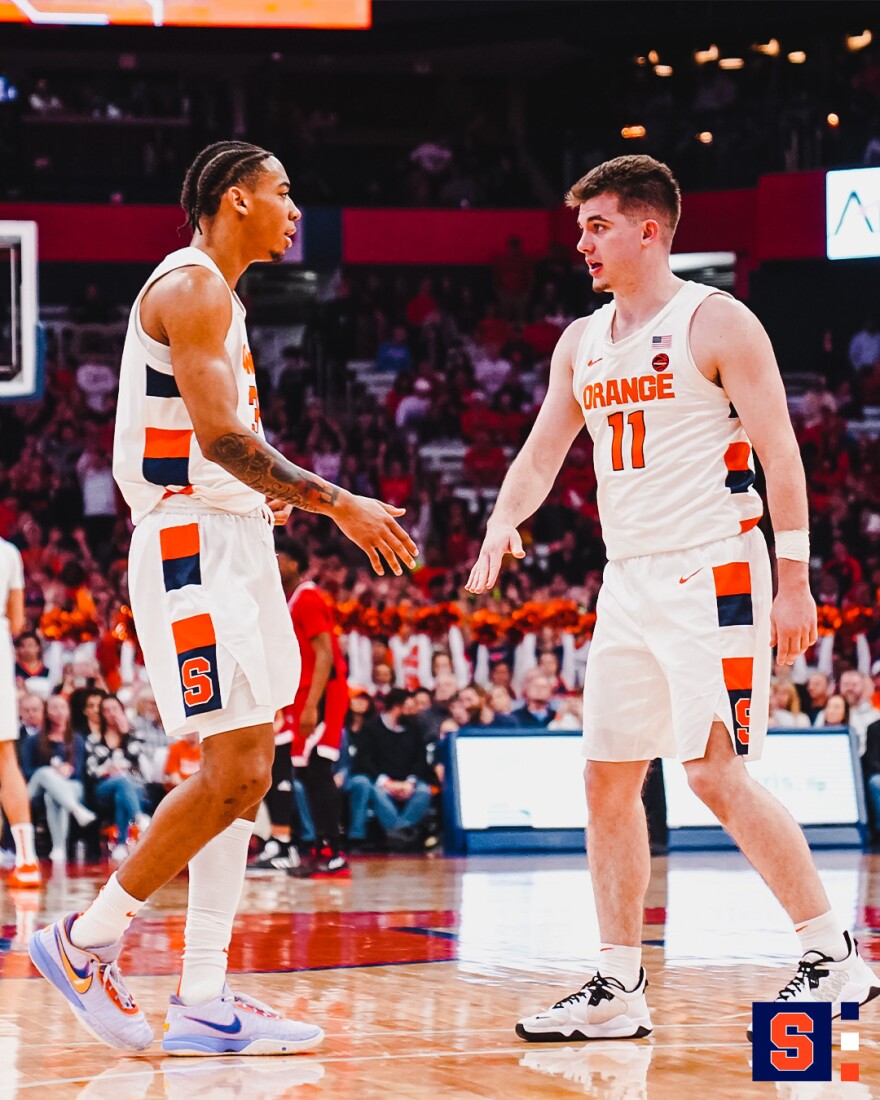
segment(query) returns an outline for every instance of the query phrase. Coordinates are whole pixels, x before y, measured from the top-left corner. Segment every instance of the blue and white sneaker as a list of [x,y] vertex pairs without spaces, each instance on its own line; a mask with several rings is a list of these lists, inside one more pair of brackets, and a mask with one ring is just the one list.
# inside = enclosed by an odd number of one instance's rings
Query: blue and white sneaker
[[219,997],[197,1005],[186,1005],[176,995],[170,998],[162,1046],[163,1051],[169,1054],[189,1056],[218,1056],[232,1053],[246,1055],[277,1055],[302,1053],[319,1045],[324,1040],[324,1031],[318,1026],[286,1019],[264,1004],[254,999],[232,993],[227,984]]
[[28,949],[31,960],[39,972],[63,994],[77,1019],[94,1037],[112,1047],[125,1050],[144,1050],[154,1042],[154,1036],[151,1028],[126,987],[116,962],[121,949],[121,942],[88,950],[78,948],[70,941],[70,929],[78,914],[71,914],[40,930],[30,939]]

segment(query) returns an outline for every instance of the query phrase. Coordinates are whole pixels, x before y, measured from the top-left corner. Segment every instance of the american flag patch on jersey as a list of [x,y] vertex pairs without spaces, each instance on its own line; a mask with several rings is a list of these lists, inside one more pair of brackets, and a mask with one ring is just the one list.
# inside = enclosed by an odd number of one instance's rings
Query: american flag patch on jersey
[[656,335],[652,337],[652,349],[671,349],[671,335]]

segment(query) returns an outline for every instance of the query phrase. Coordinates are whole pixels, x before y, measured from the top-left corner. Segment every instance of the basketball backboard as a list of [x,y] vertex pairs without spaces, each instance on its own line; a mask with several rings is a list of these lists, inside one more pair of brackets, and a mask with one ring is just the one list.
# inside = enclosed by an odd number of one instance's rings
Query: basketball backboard
[[34,222],[0,221],[0,401],[9,402],[37,396],[43,391],[42,342],[38,329],[37,253],[37,228]]

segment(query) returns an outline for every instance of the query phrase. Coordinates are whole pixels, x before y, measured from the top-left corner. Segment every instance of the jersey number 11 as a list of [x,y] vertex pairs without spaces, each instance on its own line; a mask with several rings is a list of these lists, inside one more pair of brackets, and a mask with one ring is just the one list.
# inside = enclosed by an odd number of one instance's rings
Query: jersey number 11
[[[626,421],[632,430],[631,467],[635,469],[645,468],[644,451],[645,429],[644,410],[638,410],[627,414]],[[612,469],[619,472],[625,468],[623,451],[624,441],[624,412],[617,412],[608,416],[608,421],[612,431]]]

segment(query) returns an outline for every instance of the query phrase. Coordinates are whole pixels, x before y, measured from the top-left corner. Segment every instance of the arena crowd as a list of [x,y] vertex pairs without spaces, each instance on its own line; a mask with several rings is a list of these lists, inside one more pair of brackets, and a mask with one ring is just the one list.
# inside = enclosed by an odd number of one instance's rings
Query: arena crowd
[[[334,400],[322,399],[313,361],[296,348],[260,358],[260,328],[253,330],[265,434],[290,459],[349,489],[407,507],[406,522],[422,552],[418,569],[400,578],[375,576],[359,553],[322,517],[294,511],[287,533],[308,547],[311,575],[331,602],[347,663],[350,703],[337,783],[347,796],[347,846],[419,850],[437,845],[447,734],[462,725],[579,729],[580,696],[603,564],[589,438],[579,437],[548,499],[522,531],[526,558],[508,562],[493,593],[472,598],[463,587],[479,548],[485,520],[511,457],[526,435],[545,391],[550,353],[563,327],[582,307],[580,285],[564,253],[533,263],[513,240],[480,290],[462,276],[423,277],[402,271],[339,272],[318,324],[335,379]],[[166,792],[198,768],[198,745],[185,741],[168,746],[141,661],[127,596],[126,557],[131,528],[110,471],[117,366],[116,327],[90,324],[79,313],[71,338],[50,345],[45,398],[0,409],[0,535],[18,545],[25,563],[27,627],[16,643],[21,725],[20,754],[42,829],[41,849],[59,860],[107,851],[121,860]],[[872,318],[841,347],[817,347],[808,387],[792,397],[791,408],[808,477],[813,551],[811,575],[820,618],[819,643],[791,669],[777,667],[771,697],[772,726],[849,724],[857,737],[876,829],[880,817],[880,481],[876,437],[864,431],[863,415],[880,405],[880,331]],[[295,839],[310,843],[309,807],[296,783],[289,799]],[[383,797],[379,776],[409,784],[406,800]]]

